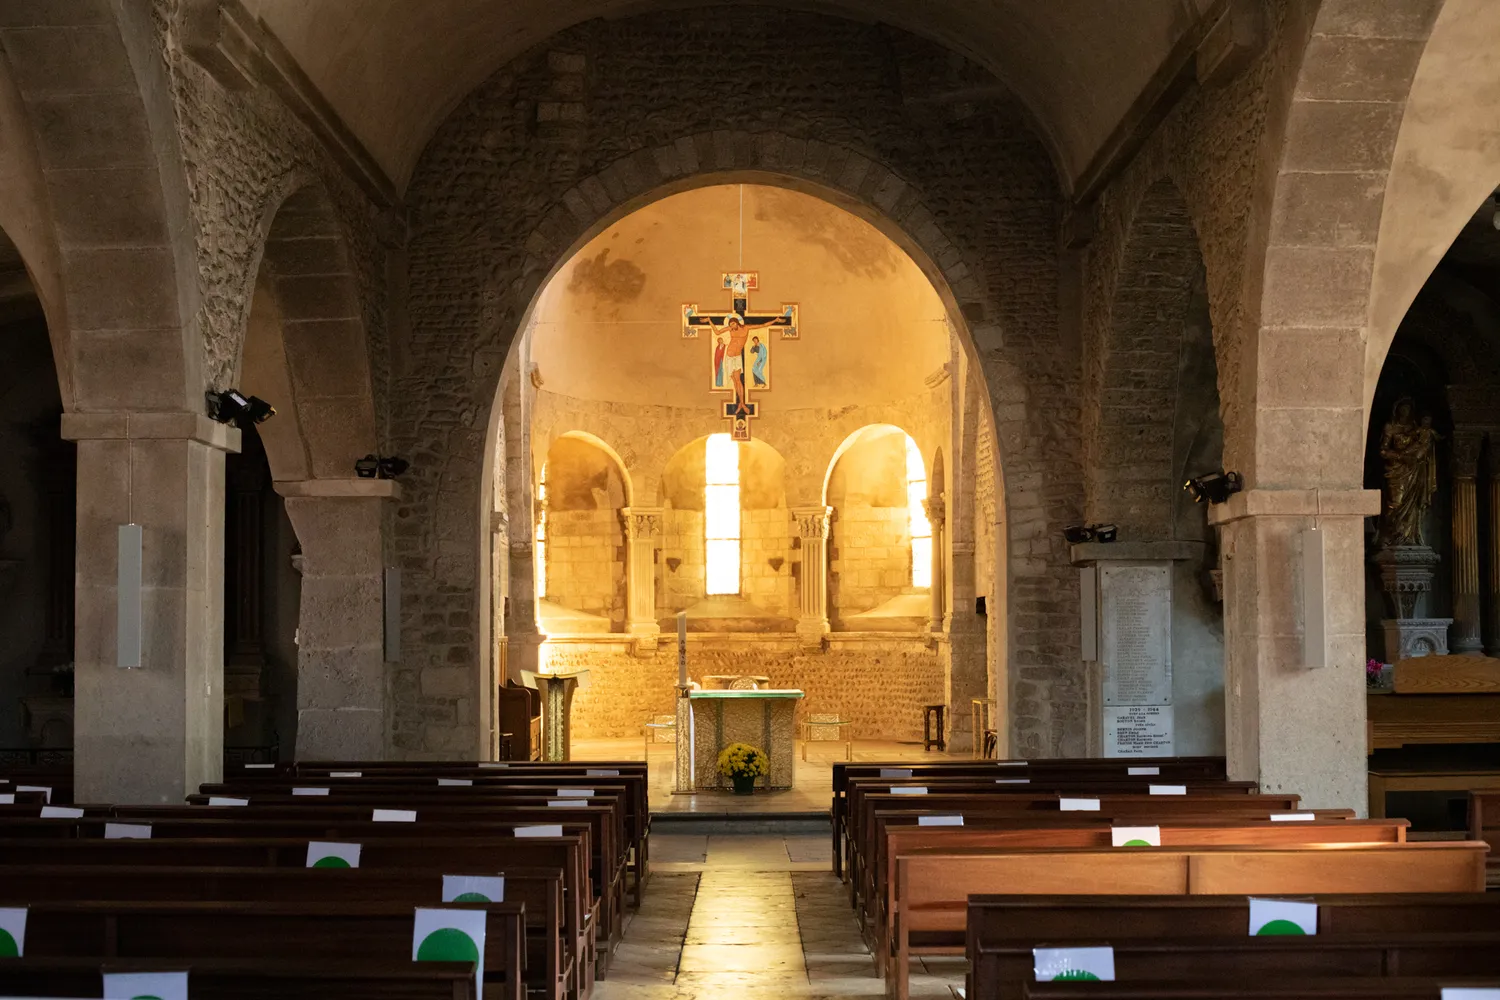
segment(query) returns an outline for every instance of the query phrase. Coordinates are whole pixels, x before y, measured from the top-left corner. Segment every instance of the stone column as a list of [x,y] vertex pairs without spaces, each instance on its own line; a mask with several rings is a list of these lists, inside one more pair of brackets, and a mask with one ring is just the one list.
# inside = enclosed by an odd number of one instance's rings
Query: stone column
[[662,508],[627,507],[620,510],[626,539],[627,633],[635,637],[634,650],[639,656],[655,652],[660,631],[656,611],[655,553],[662,530]]
[[1477,464],[1483,440],[1482,433],[1462,428],[1455,430],[1453,442],[1452,525],[1453,618],[1448,649],[1457,654],[1478,654],[1482,652],[1480,602],[1479,547],[1477,508]]
[[[351,760],[383,758],[386,754],[386,659],[384,643],[384,505],[401,498],[400,484],[386,479],[320,479],[276,483],[302,550],[301,599],[298,628],[298,729],[295,749],[299,759]],[[420,679],[422,697],[473,697],[470,674],[466,667],[427,667]]]
[[925,511],[931,527],[931,584],[930,589],[931,607],[929,621],[929,632],[943,632],[946,610],[945,547],[944,543],[945,515],[945,506],[943,494],[937,494],[924,501]]
[[[190,412],[64,414],[61,436],[79,444],[75,613],[75,794],[79,802],[181,803],[183,795],[221,777],[223,744],[223,658],[224,452],[239,449],[239,431]],[[142,667],[132,670],[116,666],[118,525],[140,524],[143,534],[142,595],[143,634]]]
[[976,612],[975,542],[955,539],[947,544],[952,556],[951,573],[945,580],[945,588],[951,595],[951,603],[943,622],[949,641],[949,659],[945,697],[948,706],[949,752],[965,752],[973,749],[973,741],[983,736],[972,731],[972,699],[987,697],[988,687],[986,622]]
[[825,637],[830,630],[827,612],[827,544],[832,508],[824,505],[793,508],[791,512],[797,523],[801,551],[800,616],[796,630],[807,648],[821,648]]
[[[1220,527],[1224,582],[1226,752],[1230,778],[1257,781],[1266,793],[1297,792],[1307,808],[1351,808],[1362,816],[1367,808],[1366,785],[1367,747],[1365,692],[1364,518],[1380,512],[1378,490],[1255,490],[1233,495],[1227,503],[1210,507],[1210,523]],[[1313,669],[1302,666],[1302,606],[1301,531],[1312,526],[1325,532],[1325,584],[1329,666]]]

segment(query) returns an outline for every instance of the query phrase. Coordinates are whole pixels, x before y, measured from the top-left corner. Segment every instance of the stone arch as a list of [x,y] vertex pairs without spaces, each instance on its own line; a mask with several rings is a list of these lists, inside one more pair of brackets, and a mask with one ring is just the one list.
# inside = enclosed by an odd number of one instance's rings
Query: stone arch
[[1202,281],[1203,262],[1188,207],[1173,182],[1161,178],[1145,191],[1130,218],[1118,267],[1110,269],[1115,282],[1102,303],[1107,312],[1098,318],[1097,350],[1089,365],[1090,403],[1084,414],[1084,434],[1091,457],[1086,508],[1088,520],[1118,524],[1123,537],[1135,542],[1170,539],[1179,468],[1174,460],[1174,433],[1184,332],[1195,286]]
[[278,408],[278,417],[262,431],[276,480],[351,479],[355,459],[379,451],[366,331],[356,276],[346,236],[332,200],[320,182],[293,179],[290,192],[272,211],[251,305],[240,368],[243,390],[265,397]]
[[596,434],[579,430],[570,430],[557,435],[549,442],[546,450],[540,450],[544,457],[556,440],[565,439],[575,440],[587,443],[603,453],[616,468],[621,480],[624,491],[624,506],[630,506],[634,499],[634,488],[631,474],[620,454],[609,444]]
[[[1047,463],[1042,436],[1026,418],[1036,387],[1024,366],[1005,351],[1000,293],[985,279],[986,269],[953,239],[916,184],[861,150],[777,132],[730,129],[685,135],[669,144],[643,149],[616,160],[562,192],[525,237],[520,276],[505,286],[486,289],[485,300],[514,302],[519,315],[493,310],[498,328],[485,331],[483,342],[501,341],[512,330],[503,363],[490,363],[495,382],[482,397],[495,406],[501,371],[516,367],[522,332],[531,328],[535,308],[546,283],[591,239],[623,217],[659,199],[697,187],[734,183],[776,185],[822,198],[868,222],[910,256],[936,290],[969,363],[981,373],[995,468],[997,522],[1007,532],[1018,522],[1008,511],[1016,501],[1027,508],[1025,531],[1058,535],[1069,516],[1034,488],[1012,497],[1004,471],[1013,460],[1024,469],[1043,470]],[[1028,629],[1059,599],[1047,587],[1015,587],[1009,565],[995,576],[992,604],[1007,605],[993,620],[1004,623],[997,661],[1008,673],[1033,662],[1034,649],[1016,655],[1017,628]],[[473,518],[474,511],[488,511],[491,476],[487,466],[476,479],[477,495],[438,493],[430,498],[436,518]],[[1061,721],[1042,724],[1033,719],[1018,728],[1038,729],[1025,748],[1028,754],[1082,752],[1082,743],[1067,743]],[[789,505],[819,496],[825,469],[788,470],[787,496]],[[1069,686],[1056,704],[1038,703],[1036,718],[1082,710]],[[830,421],[852,432],[869,419],[855,414],[830,414]],[[481,620],[490,619],[489,595],[479,586],[476,611]],[[1033,559],[1019,576],[1048,576],[1050,567]],[[480,527],[478,553],[488,554],[489,532]],[[1039,666],[1045,688],[1056,671]],[[462,501],[463,510],[444,508]],[[1014,678],[997,681],[1006,688]]]
[[0,197],[0,221],[24,254],[48,316],[65,407],[69,411],[202,412],[202,347],[198,337],[196,265],[188,221],[186,179],[181,168],[174,114],[149,9],[137,4],[35,5],[8,12],[0,29],[0,126],[5,136],[0,162],[6,197]]

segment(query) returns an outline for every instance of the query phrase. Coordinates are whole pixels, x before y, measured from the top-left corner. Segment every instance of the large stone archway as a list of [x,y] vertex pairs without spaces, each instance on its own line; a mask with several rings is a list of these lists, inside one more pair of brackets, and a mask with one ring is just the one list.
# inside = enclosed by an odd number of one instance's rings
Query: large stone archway
[[[75,789],[83,799],[170,803],[219,774],[222,748],[222,559],[223,451],[237,447],[238,433],[203,416],[203,353],[196,320],[197,286],[175,117],[148,8],[143,5],[95,3],[14,5],[0,16],[5,82],[0,85],[6,166],[27,177],[0,197],[0,217],[14,226],[47,312],[65,404],[63,435],[78,442]],[[143,531],[141,606],[145,628],[140,670],[119,670],[116,653],[117,524],[138,523]]]

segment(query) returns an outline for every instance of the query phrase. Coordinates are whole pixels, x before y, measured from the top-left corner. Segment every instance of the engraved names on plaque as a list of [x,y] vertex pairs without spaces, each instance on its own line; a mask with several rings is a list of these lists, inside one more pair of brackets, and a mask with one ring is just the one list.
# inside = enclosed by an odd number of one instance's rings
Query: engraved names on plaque
[[1105,755],[1110,756],[1143,756],[1170,755],[1173,751],[1173,731],[1171,651],[1171,564],[1105,564],[1099,568],[1100,612],[1100,648]]

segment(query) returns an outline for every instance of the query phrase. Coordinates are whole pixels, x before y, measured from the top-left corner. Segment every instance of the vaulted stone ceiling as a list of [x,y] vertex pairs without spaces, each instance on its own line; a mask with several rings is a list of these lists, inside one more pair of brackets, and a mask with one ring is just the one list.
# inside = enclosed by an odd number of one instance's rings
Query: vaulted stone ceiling
[[[628,16],[667,6],[689,6],[669,0],[349,0],[243,0],[248,12],[262,19],[399,188],[404,188],[421,150],[442,119],[470,91],[502,65],[556,32],[591,18]],[[795,0],[781,4],[891,25],[929,38],[966,55],[995,74],[1030,108],[1068,183],[1078,178],[1178,46],[1192,34],[1215,0]],[[691,6],[747,7],[733,0],[701,1]]]

